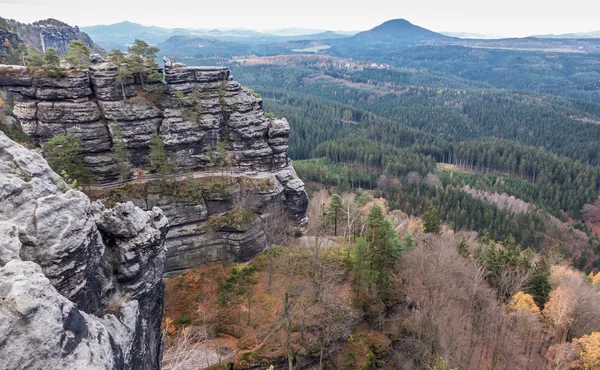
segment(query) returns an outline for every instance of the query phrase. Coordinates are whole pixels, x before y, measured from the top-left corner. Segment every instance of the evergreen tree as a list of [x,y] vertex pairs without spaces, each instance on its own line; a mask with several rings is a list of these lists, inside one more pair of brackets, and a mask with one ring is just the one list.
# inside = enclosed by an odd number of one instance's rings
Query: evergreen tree
[[367,238],[370,248],[371,271],[377,290],[379,297],[385,302],[389,301],[392,297],[391,282],[393,273],[395,269],[402,247],[398,236],[390,220],[386,219],[381,208],[377,205],[374,205],[367,216],[366,222],[367,230]]
[[26,60],[26,66],[34,71],[43,68],[44,64],[44,57],[40,52],[38,49],[32,47],[28,50]]
[[173,172],[173,166],[169,156],[165,149],[163,141],[161,137],[157,132],[152,136],[149,147],[150,151],[148,156],[149,168],[150,170],[159,174],[160,178],[164,181],[168,175]]
[[85,166],[83,154],[89,150],[82,147],[81,141],[73,135],[58,135],[53,137],[46,142],[43,147],[44,153],[49,164],[55,172],[60,173],[64,171],[69,178],[77,180],[80,183],[89,183],[93,181],[93,176]]
[[67,47],[67,51],[63,59],[71,65],[78,70],[83,70],[89,68],[89,62],[90,50],[87,45],[82,42],[78,40],[72,40]]
[[124,101],[127,99],[125,89],[125,82],[130,76],[131,78],[132,71],[125,55],[119,49],[114,49],[109,52],[108,57],[109,63],[114,66],[115,66],[117,70],[116,79],[120,84]]
[[410,231],[406,233],[403,239],[403,250],[411,250],[415,248],[416,247],[416,243],[411,231],[410,233]]
[[119,180],[122,181],[127,180],[129,177],[131,168],[130,157],[125,139],[124,138],[118,122],[114,122],[112,126],[112,134],[113,144],[111,148],[112,156],[113,159],[117,165],[118,170],[119,174]]
[[457,245],[458,254],[465,258],[469,256],[469,247],[465,239],[463,237],[460,242]]
[[44,54],[43,61],[43,67],[45,70],[52,71],[59,71],[60,69],[60,61],[57,53],[55,49],[51,48],[48,48]]
[[544,257],[542,260],[535,265],[531,279],[529,293],[532,294],[536,303],[539,307],[543,307],[547,301],[552,287],[549,280],[550,278],[550,269],[547,261]]
[[147,78],[151,81],[158,81],[163,77],[158,71],[158,65],[155,60],[156,54],[160,49],[156,47],[152,47],[144,41],[136,39],[133,45],[128,48],[129,55],[127,58],[127,63],[131,72],[138,74],[143,90],[144,88],[144,79]]
[[424,228],[425,233],[439,233],[441,230],[441,219],[437,209],[433,204],[434,203],[430,201],[426,212],[423,216]]
[[327,213],[327,219],[334,221],[334,235],[337,236],[337,230],[338,222],[341,218],[343,214],[343,202],[341,197],[337,194],[333,194],[329,206]]
[[366,288],[370,286],[372,277],[371,270],[371,255],[369,245],[364,237],[358,237],[356,247],[355,245],[352,261],[352,287],[356,295],[357,300],[360,305],[367,303],[366,294]]

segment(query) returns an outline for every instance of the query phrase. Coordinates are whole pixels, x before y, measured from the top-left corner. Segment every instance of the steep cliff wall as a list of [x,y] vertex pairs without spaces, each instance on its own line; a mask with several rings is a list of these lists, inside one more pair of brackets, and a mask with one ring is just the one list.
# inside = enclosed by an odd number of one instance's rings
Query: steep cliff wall
[[0,132],[0,246],[0,363],[0,369],[124,369],[159,369],[161,340],[160,323],[162,318],[164,287],[162,280],[165,257],[164,241],[169,223],[159,208],[144,212],[131,203],[119,204],[109,210],[100,202],[91,203],[85,194],[68,188],[50,168],[41,156],[14,143]]
[[0,26],[5,25],[18,35],[27,46],[36,48],[41,51],[53,48],[60,54],[64,54],[67,50],[67,45],[74,40],[79,40],[86,44],[94,53],[104,53],[104,50],[93,42],[93,41],[86,33],[81,31],[77,26],[73,27],[65,23],[55,19],[47,19],[34,22],[30,24],[18,22],[14,20],[0,17]]
[[[164,209],[172,224],[167,237],[167,272],[178,271],[212,261],[246,261],[266,247],[266,237],[261,222],[270,205],[283,205],[296,222],[303,222],[308,201],[302,181],[298,178],[287,156],[290,127],[285,119],[266,118],[262,109],[262,99],[233,81],[229,69],[222,67],[189,67],[165,61],[164,82],[146,84],[147,90],[143,91],[140,78],[131,76],[120,83],[115,66],[96,56],[88,73],[70,71],[65,77],[54,78],[32,75],[24,70],[0,68],[0,89],[15,101],[13,114],[25,131],[39,144],[55,135],[70,134],[77,136],[89,150],[85,159],[86,165],[103,185],[97,197],[111,196],[131,201],[149,211],[155,204]],[[198,184],[210,178],[211,186],[200,186],[198,197],[182,197],[169,191],[150,186],[138,193],[112,183],[118,176],[118,169],[111,153],[117,124],[127,144],[132,166],[147,176],[149,146],[152,136],[158,132],[180,175],[187,172]],[[242,206],[251,209],[257,216],[255,221],[240,229],[215,228],[210,221]],[[147,179],[134,177],[130,184],[138,184]],[[248,190],[248,182],[261,185]],[[248,198],[252,198],[251,207],[246,204]]]

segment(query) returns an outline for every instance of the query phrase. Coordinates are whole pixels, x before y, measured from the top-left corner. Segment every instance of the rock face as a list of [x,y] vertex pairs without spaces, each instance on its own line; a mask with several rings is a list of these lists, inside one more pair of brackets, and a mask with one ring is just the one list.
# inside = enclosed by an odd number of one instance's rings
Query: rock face
[[0,44],[0,63],[9,64],[17,64],[22,62],[19,50],[26,47],[22,39],[15,33],[11,31],[0,26],[0,40],[3,40]]
[[[175,160],[177,172],[214,173],[225,176],[259,178],[269,182],[266,188],[253,192],[257,199],[252,209],[260,216],[272,203],[282,203],[295,221],[301,222],[305,217],[308,200],[303,183],[297,176],[287,156],[290,126],[285,119],[265,118],[261,99],[232,80],[231,72],[226,67],[188,67],[165,59],[164,82],[145,83],[154,93],[143,92],[139,76],[132,76],[121,83],[117,81],[117,68],[94,55],[88,74],[72,72],[61,78],[48,78],[33,76],[25,72],[0,73],[0,89],[15,100],[13,114],[24,130],[39,144],[58,134],[71,134],[78,137],[89,150],[86,154],[85,163],[101,183],[109,183],[118,178],[118,169],[110,151],[117,131],[121,133],[131,156],[131,165],[135,168],[147,168],[150,140],[156,133],[160,136],[169,155]],[[239,205],[240,191],[232,188],[229,194],[215,194],[204,190],[201,199],[192,201],[162,194],[141,195],[127,198],[143,209],[150,211],[155,204],[163,209],[171,224],[167,239],[167,272],[181,271],[204,262],[221,261],[246,261],[266,247],[266,238],[260,219],[246,230],[210,230],[207,226],[211,219],[229,211]]]
[[101,202],[92,203],[82,192],[70,189],[49,167],[40,155],[13,142],[0,131],[0,261],[0,369],[35,369],[58,368],[83,369],[158,369],[160,365],[161,339],[160,324],[162,316],[164,286],[162,280],[165,257],[164,239],[168,228],[167,219],[158,207],[144,212],[129,202],[107,210]]
[[11,19],[3,19],[11,30],[15,33],[22,39],[27,46],[36,48],[41,51],[53,48],[61,55],[67,51],[67,45],[74,40],[78,40],[84,42],[93,52],[100,53],[104,53],[103,49],[96,45],[86,33],[81,31],[77,26],[73,27],[63,22],[53,19],[48,19],[35,22],[31,24],[21,23]]

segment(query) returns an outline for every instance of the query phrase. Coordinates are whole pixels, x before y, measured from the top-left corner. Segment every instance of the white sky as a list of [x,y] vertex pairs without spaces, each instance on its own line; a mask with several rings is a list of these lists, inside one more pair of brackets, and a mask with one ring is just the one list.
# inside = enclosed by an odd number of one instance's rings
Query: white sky
[[260,30],[294,27],[340,30],[363,30],[371,28],[389,19],[404,18],[417,25],[436,31],[469,32],[495,34],[505,36],[526,36],[534,34],[584,32],[600,29],[600,0],[562,0],[560,4],[553,5],[559,0],[440,0],[348,0],[341,1],[319,0],[179,0],[172,1],[130,0],[104,0],[100,1],[72,0],[0,0],[0,16],[26,22],[49,18],[56,18],[72,25],[86,26],[100,24],[111,24],[126,20],[146,25],[155,25],[164,27],[205,28],[246,28]]

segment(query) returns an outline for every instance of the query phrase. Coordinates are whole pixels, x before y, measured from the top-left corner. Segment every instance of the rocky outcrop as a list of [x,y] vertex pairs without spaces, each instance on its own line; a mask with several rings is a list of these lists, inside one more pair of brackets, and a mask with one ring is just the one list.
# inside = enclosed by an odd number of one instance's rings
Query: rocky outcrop
[[[251,207],[259,216],[270,204],[281,203],[288,209],[292,219],[300,223],[305,217],[308,200],[303,183],[297,176],[288,157],[290,126],[286,119],[265,118],[261,97],[239,86],[226,67],[188,67],[165,59],[164,82],[145,82],[146,90],[142,89],[140,76],[131,76],[121,84],[118,80],[116,67],[95,55],[88,73],[71,72],[60,78],[49,78],[32,75],[24,71],[0,72],[0,88],[15,101],[13,115],[39,146],[54,135],[71,134],[79,138],[87,149],[85,164],[94,173],[100,183],[110,183],[118,177],[118,169],[110,152],[118,131],[126,143],[133,168],[147,168],[150,140],[158,133],[179,173],[218,174],[220,178],[235,177],[234,184],[241,177],[269,181],[264,190],[254,190],[255,204]],[[168,257],[167,272],[178,271],[206,262],[247,260],[265,248],[266,238],[259,221],[252,229],[227,232],[221,230],[206,231],[206,223],[237,206],[240,199],[238,189],[228,194],[213,194],[205,191],[200,199],[187,200],[165,194],[136,195],[126,198],[148,211],[157,205],[163,208],[172,225],[167,236]]]
[[107,210],[102,203],[90,201],[82,192],[70,189],[49,167],[41,156],[14,143],[0,131],[0,261],[0,369],[41,369],[58,368],[81,369],[158,369],[160,362],[161,341],[160,324],[162,316],[164,286],[162,280],[165,258],[164,240],[168,227],[167,219],[158,207],[144,212],[129,202]]
[[[146,167],[150,138],[156,133],[160,134],[166,148],[180,169],[202,170],[214,166],[223,156],[216,149],[221,146],[231,155],[239,169],[277,172],[289,166],[287,152],[289,141],[289,125],[285,119],[265,118],[262,108],[262,100],[233,81],[229,70],[224,67],[186,67],[178,63],[165,63],[164,83],[153,84],[154,93],[143,92],[138,78],[128,78],[122,87],[117,80],[116,67],[100,59],[91,66],[88,74],[71,71],[64,77],[50,78],[35,76],[23,71],[0,74],[0,89],[15,100],[13,113],[28,134],[40,144],[51,137],[60,134],[74,134],[90,150],[85,161],[101,182],[114,180],[118,175],[117,168],[110,159],[110,147],[115,138],[114,125],[118,125],[131,154],[133,167]],[[123,92],[129,98],[123,101]]]
[[47,50],[49,48],[53,48],[61,55],[67,51],[67,46],[71,41],[76,40],[82,41],[85,44],[95,53],[104,53],[103,49],[96,45],[88,35],[80,30],[77,26],[73,27],[63,22],[53,19],[48,19],[35,22],[31,24],[21,23],[11,19],[4,19],[0,17],[0,24],[4,21],[12,31],[20,37],[28,47],[34,47],[41,51]]
[[21,52],[26,47],[22,39],[15,33],[8,29],[3,26],[0,18],[0,63],[7,64],[18,64],[22,63],[22,59]]

